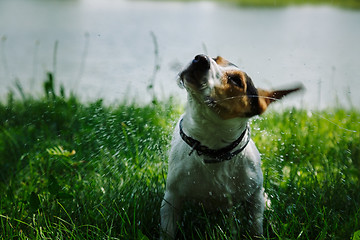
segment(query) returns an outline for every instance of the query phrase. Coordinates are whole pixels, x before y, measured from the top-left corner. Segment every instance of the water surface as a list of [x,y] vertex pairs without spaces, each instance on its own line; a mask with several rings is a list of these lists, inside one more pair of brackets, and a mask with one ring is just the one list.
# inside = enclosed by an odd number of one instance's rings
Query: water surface
[[[313,108],[320,108],[341,104],[347,106],[351,104],[358,106],[359,101],[360,77],[359,69],[360,65],[360,12],[322,6],[318,7],[309,6],[278,8],[244,8],[218,4],[213,2],[158,2],[95,0],[62,1],[22,0],[0,0],[0,34],[2,38],[0,51],[0,96],[4,97],[10,88],[14,89],[14,80],[18,78],[27,92],[39,92],[47,71],[54,71],[57,82],[62,84],[85,100],[103,98],[108,102],[120,101],[125,98],[146,102],[152,98],[146,88],[153,75],[155,57],[159,58],[160,68],[155,79],[155,91],[159,98],[174,95],[185,101],[185,91],[178,88],[175,80],[178,72],[185,65],[198,53],[206,53],[212,56],[220,55],[233,62],[250,75],[256,86],[266,88],[282,87],[301,82],[307,89],[305,93],[291,97],[284,101],[285,106],[299,106]],[[150,32],[155,34],[158,47],[158,55],[154,54],[154,42]],[[54,42],[58,42],[56,54],[54,54]]]

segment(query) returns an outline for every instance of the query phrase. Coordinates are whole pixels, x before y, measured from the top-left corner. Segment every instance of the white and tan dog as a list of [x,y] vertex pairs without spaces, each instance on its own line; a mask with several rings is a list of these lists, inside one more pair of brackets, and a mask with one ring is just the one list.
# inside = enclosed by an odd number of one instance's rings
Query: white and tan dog
[[182,206],[185,201],[192,200],[201,203],[205,209],[228,209],[246,201],[249,222],[251,227],[248,231],[254,236],[261,236],[263,232],[263,215],[265,203],[260,155],[254,143],[250,138],[249,119],[264,112],[270,103],[292,92],[299,90],[301,87],[284,90],[268,91],[255,88],[250,78],[233,64],[221,57],[213,59],[205,55],[197,55],[186,69],[180,73],[179,82],[188,92],[188,103],[185,114],[183,114],[175,129],[170,154],[165,194],[161,207],[161,230],[163,238],[176,238],[177,225],[180,220]]

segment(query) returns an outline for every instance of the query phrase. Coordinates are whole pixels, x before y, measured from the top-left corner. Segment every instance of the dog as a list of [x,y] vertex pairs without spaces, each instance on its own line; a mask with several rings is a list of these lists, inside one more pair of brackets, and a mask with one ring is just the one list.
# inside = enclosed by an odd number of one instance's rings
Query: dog
[[200,203],[205,209],[216,210],[227,210],[246,202],[246,210],[250,228],[249,233],[255,237],[261,237],[263,233],[263,214],[266,200],[264,194],[260,154],[250,136],[249,121],[251,117],[262,114],[272,102],[276,101],[293,92],[300,90],[302,86],[283,90],[274,90],[270,91],[256,88],[249,76],[235,65],[221,57],[211,58],[205,55],[197,55],[191,62],[179,75],[178,85],[187,90],[188,96],[186,111],[181,117],[176,126],[171,144],[171,149],[169,154],[168,171],[165,194],[160,208],[161,224],[161,238],[172,239],[176,238],[177,224],[181,219],[183,202],[190,200]]

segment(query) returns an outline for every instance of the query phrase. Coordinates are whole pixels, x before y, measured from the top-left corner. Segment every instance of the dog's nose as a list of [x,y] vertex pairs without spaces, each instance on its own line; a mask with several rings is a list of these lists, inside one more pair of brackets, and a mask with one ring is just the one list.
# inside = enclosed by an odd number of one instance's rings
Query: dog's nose
[[206,70],[210,68],[210,61],[208,57],[205,55],[201,54],[196,56],[195,57],[192,62],[192,64],[198,68],[198,69],[202,70]]

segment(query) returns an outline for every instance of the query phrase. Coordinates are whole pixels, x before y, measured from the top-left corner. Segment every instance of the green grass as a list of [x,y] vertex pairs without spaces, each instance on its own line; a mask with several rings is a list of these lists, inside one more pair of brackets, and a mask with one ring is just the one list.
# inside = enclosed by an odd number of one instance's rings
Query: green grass
[[[167,154],[172,129],[183,108],[174,101],[155,102],[142,106],[129,102],[107,106],[100,100],[90,103],[82,103],[74,96],[66,97],[64,91],[57,95],[48,82],[45,96],[37,98],[22,93],[20,100],[9,93],[8,100],[0,104],[0,239],[157,239],[159,235],[159,209],[164,190],[167,166]],[[252,122],[252,136],[262,154],[266,190],[272,201],[272,209],[265,212],[264,230],[266,239],[350,239],[355,232],[360,229],[360,112],[354,109],[348,110],[338,108],[320,111],[312,111],[290,109],[279,112],[272,110]],[[189,206],[180,227],[180,237],[198,239],[230,239],[235,228],[240,239],[246,239],[246,227],[241,220],[241,208],[236,211],[233,218],[241,221],[235,221],[221,215],[208,215],[200,209]]]

